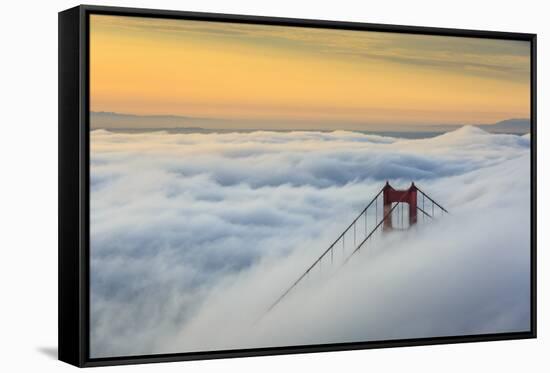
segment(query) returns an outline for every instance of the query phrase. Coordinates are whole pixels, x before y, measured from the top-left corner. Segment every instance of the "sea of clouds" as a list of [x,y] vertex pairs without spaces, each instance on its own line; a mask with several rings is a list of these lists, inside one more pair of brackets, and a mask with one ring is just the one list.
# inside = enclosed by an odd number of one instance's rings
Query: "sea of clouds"
[[[153,132],[126,134],[94,129],[91,134],[91,357],[216,350],[522,331],[530,329],[530,137],[489,134],[475,127],[465,127],[430,139],[409,140],[350,132],[267,132],[188,134]],[[319,256],[388,180],[397,188],[408,187],[412,181],[452,212],[428,224],[420,224],[413,230],[377,236],[374,243],[337,270],[312,274],[267,315],[266,309],[314,259]],[[335,256],[343,259],[344,253],[336,250]]]

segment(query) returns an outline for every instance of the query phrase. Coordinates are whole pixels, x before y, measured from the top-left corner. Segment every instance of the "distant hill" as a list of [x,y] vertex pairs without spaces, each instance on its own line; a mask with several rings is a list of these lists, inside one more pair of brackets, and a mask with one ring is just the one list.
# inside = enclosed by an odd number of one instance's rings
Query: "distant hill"
[[[228,119],[171,115],[145,115],[125,114],[113,112],[90,112],[90,126],[92,130],[99,129],[133,131],[165,130],[185,133],[192,132],[206,133],[214,131],[243,131],[264,130],[287,131],[291,130],[316,131],[330,131],[338,129],[357,131],[376,132],[390,136],[394,133],[399,133],[404,137],[414,138],[415,136],[404,136],[406,134],[425,133],[442,133],[452,131],[462,127],[463,124],[420,125],[378,124],[364,124],[363,128],[357,128],[357,124],[352,124],[348,127],[344,123],[324,124],[300,122],[285,121],[283,127],[279,121],[272,122],[250,120]],[[476,126],[486,131],[494,133],[526,134],[530,132],[530,119],[521,118],[504,120],[493,124],[476,124]]]
[[[530,119],[522,118],[515,119],[509,119],[500,121],[495,123],[487,124],[475,124],[471,125],[479,128],[491,133],[521,134],[522,135],[530,133]],[[448,132],[453,131],[464,126],[462,125],[443,125],[439,126],[434,126],[430,128],[436,128],[443,132]],[[424,126],[422,130],[428,130],[429,126]]]
[[525,134],[530,132],[530,119],[509,119],[505,120],[489,125],[484,125],[479,127],[491,132],[502,133],[510,133]]
[[91,129],[132,129],[136,130],[165,129],[176,129],[194,131],[199,131],[203,130],[200,126],[201,122],[207,124],[210,120],[207,118],[200,118],[184,116],[168,115],[143,115],[123,114],[111,112],[90,112],[90,125]]

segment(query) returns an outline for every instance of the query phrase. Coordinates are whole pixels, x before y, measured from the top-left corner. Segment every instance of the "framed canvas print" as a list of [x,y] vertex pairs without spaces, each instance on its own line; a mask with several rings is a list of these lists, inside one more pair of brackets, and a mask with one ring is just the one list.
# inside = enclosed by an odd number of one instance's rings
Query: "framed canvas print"
[[59,13],[59,359],[81,367],[90,366],[529,338],[536,337],[536,35],[528,34],[90,6],[80,6]]

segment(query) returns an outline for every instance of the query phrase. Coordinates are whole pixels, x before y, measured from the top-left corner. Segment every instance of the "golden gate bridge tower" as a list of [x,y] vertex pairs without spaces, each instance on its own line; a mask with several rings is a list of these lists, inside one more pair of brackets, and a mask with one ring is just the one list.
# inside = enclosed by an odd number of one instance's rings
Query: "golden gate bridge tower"
[[[382,190],[383,192],[383,210],[385,218],[383,225],[383,231],[389,231],[393,229],[393,225],[392,212],[393,212],[392,205],[397,204],[408,204],[408,227],[411,227],[417,223],[417,189],[413,181],[409,188],[405,190],[396,190],[387,181]],[[402,210],[401,216],[404,215]],[[400,206],[403,210],[403,205]]]
[[[399,190],[392,187],[388,180],[383,187],[357,216],[319,257],[287,288],[267,310],[267,313],[278,304],[305,278],[316,268],[320,271],[326,265],[332,266],[336,264],[344,265],[355,254],[372,242],[376,232],[388,233],[393,231],[410,229],[419,222],[418,212],[422,213],[422,222],[432,220],[438,215],[448,214],[447,210],[424,192],[413,181],[409,188]],[[383,207],[381,212],[379,206]],[[405,220],[405,211],[407,216]]]

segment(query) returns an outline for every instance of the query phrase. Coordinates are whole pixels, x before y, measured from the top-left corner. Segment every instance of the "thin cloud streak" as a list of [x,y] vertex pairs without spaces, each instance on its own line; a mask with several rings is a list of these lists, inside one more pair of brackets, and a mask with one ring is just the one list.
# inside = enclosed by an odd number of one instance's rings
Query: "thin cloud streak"
[[231,23],[133,18],[107,17],[97,17],[98,21],[102,22],[109,27],[125,29],[129,32],[143,32],[143,37],[179,37],[183,40],[200,37],[208,39],[239,43],[248,43],[261,47],[267,45],[271,48],[292,50],[327,56],[346,55],[364,59],[382,60],[407,66],[444,69],[448,71],[479,76],[486,76],[501,80],[509,80],[522,82],[530,76],[530,47],[528,42],[456,37],[342,30],[332,30],[317,28],[253,25]]

